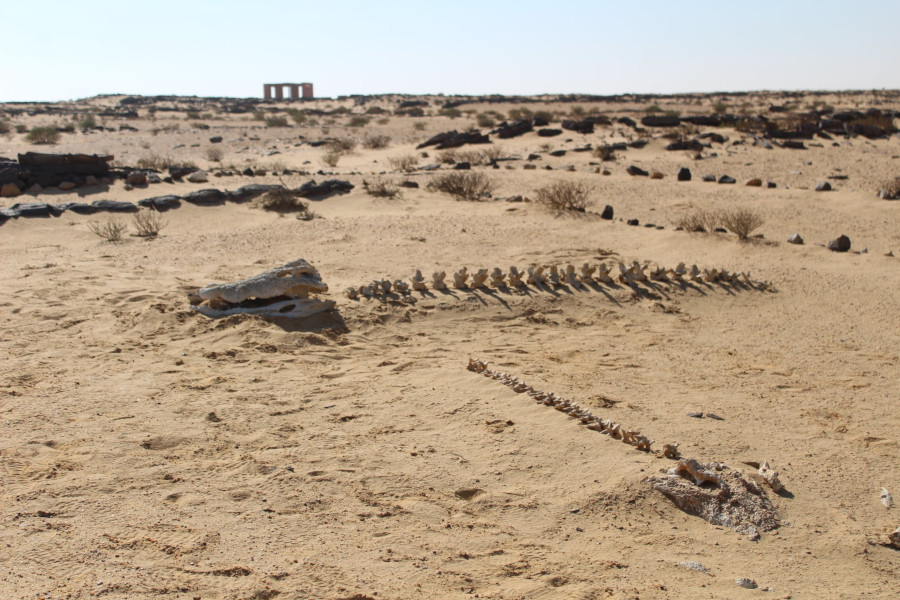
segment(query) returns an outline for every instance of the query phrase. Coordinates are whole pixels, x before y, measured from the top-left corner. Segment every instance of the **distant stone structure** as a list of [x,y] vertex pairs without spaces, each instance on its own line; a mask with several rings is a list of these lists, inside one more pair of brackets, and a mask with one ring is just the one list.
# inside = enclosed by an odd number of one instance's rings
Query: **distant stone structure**
[[279,84],[264,84],[264,97],[267,101],[273,99],[280,100],[284,100],[284,88],[289,88],[290,92],[290,99],[301,99],[301,87],[302,89],[302,99],[313,99],[313,83],[281,83]]

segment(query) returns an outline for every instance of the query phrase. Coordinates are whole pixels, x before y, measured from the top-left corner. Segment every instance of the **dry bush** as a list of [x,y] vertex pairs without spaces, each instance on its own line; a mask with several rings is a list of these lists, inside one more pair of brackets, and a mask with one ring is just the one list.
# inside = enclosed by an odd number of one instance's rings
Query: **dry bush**
[[614,161],[616,158],[614,150],[611,146],[599,146],[594,148],[592,152],[593,156],[603,161]]
[[5,135],[11,133],[12,128],[9,122],[5,120],[0,120],[0,135]]
[[137,163],[137,167],[143,169],[152,169],[161,171],[175,166],[182,167],[196,167],[196,164],[191,161],[180,160],[176,160],[172,157],[168,155],[163,155],[152,152],[138,159]]
[[289,109],[287,112],[291,118],[296,124],[300,125],[304,124],[307,120],[307,115],[305,111],[298,109]]
[[400,190],[391,180],[386,180],[378,179],[371,183],[364,181],[363,186],[367,194],[376,197],[395,198],[400,195]]
[[265,123],[266,127],[277,128],[288,127],[289,125],[287,118],[283,116],[273,116],[265,119]]
[[458,154],[459,156],[459,151],[454,148],[450,148],[441,151],[437,153],[437,158],[440,164],[454,164],[459,161]]
[[60,132],[54,127],[48,126],[42,127],[33,127],[28,133],[26,137],[27,141],[33,144],[54,144],[60,140]]
[[332,168],[336,167],[340,159],[343,154],[339,152],[329,151],[324,154],[321,159],[323,164],[328,167]]
[[280,188],[271,190],[254,202],[254,206],[269,211],[276,212],[282,214],[292,212],[310,214],[308,204],[302,200],[298,190],[293,190],[286,188]]
[[721,223],[725,228],[734,233],[742,240],[746,240],[752,232],[764,224],[763,218],[757,213],[749,209],[743,208],[734,208],[722,211],[720,217]]
[[710,210],[699,209],[682,217],[675,222],[676,226],[680,227],[689,232],[712,232],[717,228],[721,226],[721,212]]
[[151,209],[146,209],[134,214],[132,219],[132,223],[136,231],[136,236],[151,239],[157,237],[161,229],[166,226],[166,222],[161,217],[158,211]]
[[357,147],[357,141],[349,138],[330,140],[326,146],[329,151],[344,154],[352,152]]
[[418,156],[410,154],[401,156],[391,157],[388,158],[388,162],[392,169],[399,170],[408,173],[414,171],[418,165]]
[[413,129],[416,131],[424,131],[426,127],[425,123],[421,121],[418,121],[413,123]]
[[458,200],[473,201],[483,200],[490,197],[496,186],[495,182],[482,173],[471,171],[456,171],[436,176],[428,185],[428,187],[449,194]]
[[224,152],[221,148],[214,146],[207,148],[207,159],[212,162],[221,162],[224,156]]
[[176,123],[177,124],[172,124],[161,127],[151,129],[151,134],[156,136],[160,133],[170,133],[175,132],[180,130],[180,125]]
[[535,197],[537,202],[552,210],[584,212],[590,202],[589,198],[593,187],[583,182],[559,181],[535,190]]
[[113,243],[122,241],[124,235],[127,229],[127,224],[116,218],[110,218],[104,223],[93,222],[88,222],[87,226],[90,232],[107,241]]
[[357,128],[362,127],[368,124],[370,120],[369,117],[358,115],[351,117],[347,124],[349,127],[353,127]]
[[880,186],[878,195],[883,199],[891,200],[900,198],[900,176],[893,179],[886,181]]
[[492,116],[484,113],[477,114],[476,120],[478,127],[485,128],[490,128],[495,126],[496,122]]
[[384,135],[369,135],[362,139],[362,146],[367,149],[384,149],[391,143],[391,137]]

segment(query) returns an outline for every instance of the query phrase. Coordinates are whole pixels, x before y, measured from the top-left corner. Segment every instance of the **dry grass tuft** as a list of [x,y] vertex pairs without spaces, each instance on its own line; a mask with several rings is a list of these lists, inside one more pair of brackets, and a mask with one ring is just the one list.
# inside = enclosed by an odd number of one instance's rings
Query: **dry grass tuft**
[[590,195],[593,187],[583,182],[560,181],[535,190],[535,201],[551,210],[584,212],[590,203]]
[[167,224],[161,217],[158,211],[151,209],[145,209],[133,215],[132,222],[137,236],[150,239],[157,237],[161,229]]
[[388,147],[391,141],[391,137],[384,135],[369,135],[362,139],[362,146],[367,149],[383,149]]
[[374,197],[395,198],[400,196],[400,189],[392,181],[387,180],[378,179],[370,183],[366,181],[363,182],[363,186],[367,194],[368,194]]
[[280,188],[269,191],[258,200],[254,204],[256,207],[281,214],[288,213],[293,213],[310,214],[308,204],[302,200],[297,190],[293,190],[286,188]]
[[477,201],[488,199],[496,188],[495,182],[482,173],[471,171],[457,171],[436,176],[427,187],[452,195],[456,200]]
[[689,232],[712,232],[717,228],[721,226],[721,215],[718,211],[699,209],[682,217],[675,222],[676,226],[680,227]]
[[212,162],[221,162],[224,156],[224,151],[220,148],[216,146],[212,146],[206,149],[207,159]]
[[105,223],[89,222],[87,224],[89,231],[108,242],[114,243],[121,242],[127,229],[127,224],[116,218],[110,218]]
[[415,155],[410,154],[410,155],[397,156],[388,158],[388,162],[392,169],[399,170],[408,173],[414,171],[418,165],[418,157]]
[[60,138],[60,132],[54,127],[46,126],[44,127],[35,127],[30,130],[26,136],[27,141],[33,144],[54,144],[58,142]]
[[883,183],[879,188],[878,196],[884,199],[889,200],[900,199],[900,176]]
[[742,240],[746,240],[753,232],[764,224],[763,218],[757,213],[749,209],[743,208],[735,208],[722,211],[721,216],[721,222],[724,227],[738,236]]

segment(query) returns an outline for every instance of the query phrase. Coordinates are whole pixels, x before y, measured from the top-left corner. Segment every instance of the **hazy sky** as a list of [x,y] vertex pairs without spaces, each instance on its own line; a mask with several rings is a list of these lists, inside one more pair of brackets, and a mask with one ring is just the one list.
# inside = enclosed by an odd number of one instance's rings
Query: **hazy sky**
[[73,99],[106,93],[260,97],[263,82],[314,82],[316,96],[381,93],[505,94],[730,91],[770,89],[867,89],[900,88],[900,0],[800,0],[728,2],[654,0],[613,2],[564,0],[519,1],[351,0],[292,1],[124,0],[2,0],[0,46],[0,101]]

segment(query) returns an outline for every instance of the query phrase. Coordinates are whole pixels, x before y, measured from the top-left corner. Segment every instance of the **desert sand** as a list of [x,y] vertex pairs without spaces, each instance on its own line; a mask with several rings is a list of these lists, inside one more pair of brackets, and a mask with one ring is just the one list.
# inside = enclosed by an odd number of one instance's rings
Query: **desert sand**
[[[597,126],[594,133],[540,138],[533,132],[458,151],[498,150],[507,161],[471,167],[497,183],[492,199],[466,203],[426,186],[454,165],[402,174],[389,159],[414,154],[420,166],[439,163],[440,150],[415,146],[441,131],[476,129],[475,113],[521,110],[631,117],[638,122],[651,103],[678,114],[711,114],[720,96],[624,98],[592,102],[487,102],[473,99],[458,117],[438,113],[446,98],[426,97],[423,117],[393,115],[402,97],[256,104],[269,117],[293,108],[331,112],[279,128],[199,99],[161,99],[136,106],[139,118],[96,117],[108,129],[64,133],[56,145],[33,145],[15,131],[0,138],[0,157],[29,152],[111,154],[120,168],[154,156],[193,163],[209,172],[210,181],[49,189],[0,202],[130,201],[209,188],[234,190],[245,184],[348,180],[355,189],[309,204],[316,218],[303,220],[236,203],[207,207],[187,204],[162,214],[165,225],[157,238],[105,242],[88,229],[106,214],[10,219],[0,227],[0,519],[0,598],[347,599],[472,598],[890,598],[900,592],[900,552],[886,543],[900,516],[878,500],[882,487],[900,498],[900,284],[900,233],[900,205],[875,196],[881,182],[900,175],[900,136],[814,138],[803,151],[752,143],[755,135],[726,127],[696,127],[727,137],[698,153],[664,150],[670,129]],[[771,288],[710,283],[476,290],[456,289],[350,300],[344,288],[439,271],[537,265],[634,262],[671,267],[682,263],[748,273]],[[766,490],[782,524],[756,539],[683,512],[647,482],[675,466],[658,452],[663,443],[678,443],[682,456],[749,472],[766,460],[779,471],[784,491]],[[212,320],[190,309],[189,294],[208,284],[234,281],[302,257],[319,270],[335,311],[301,322],[240,315]],[[641,452],[466,367],[472,357],[654,438],[653,452]],[[782,118],[770,105],[828,103],[838,110],[899,109],[897,94],[759,95],[729,98],[730,109]],[[756,239],[674,230],[690,211],[741,206],[764,217]],[[11,125],[53,125],[112,109],[124,98],[107,96],[54,105],[1,105]],[[555,212],[533,201],[505,202],[560,180],[592,185],[589,212]],[[329,168],[312,140],[364,138],[390,136],[386,149],[357,147]],[[606,162],[575,148],[647,139]],[[371,197],[362,182],[419,182],[393,199]],[[832,252],[822,246],[843,233],[852,240],[851,253]],[[374,106],[385,109],[358,128],[349,121]],[[629,165],[664,174],[662,179],[629,176]],[[735,185],[702,182],[705,174],[733,176]],[[210,136],[223,136],[221,158],[208,153]],[[675,181],[680,166],[692,170],[692,182]],[[598,218],[607,203],[616,210],[613,221]],[[755,591],[736,586],[739,577],[755,581]],[[239,174],[247,166],[267,173],[253,178]],[[834,191],[815,192],[820,181],[831,181]],[[799,232],[805,245],[785,243]]]

